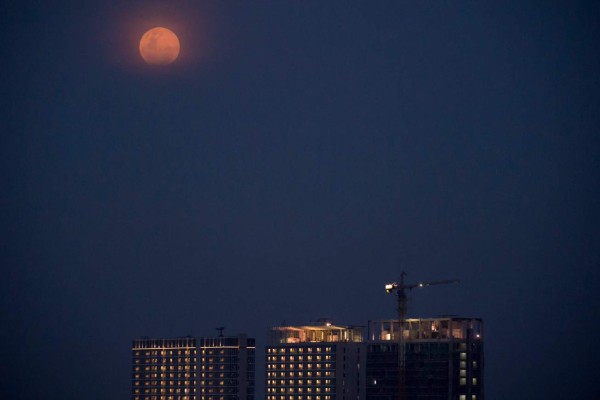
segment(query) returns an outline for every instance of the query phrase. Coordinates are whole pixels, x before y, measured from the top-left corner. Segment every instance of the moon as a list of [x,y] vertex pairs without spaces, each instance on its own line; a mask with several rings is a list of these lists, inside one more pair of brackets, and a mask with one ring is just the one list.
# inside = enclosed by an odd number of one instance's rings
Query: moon
[[176,34],[167,28],[161,27],[155,27],[144,33],[140,40],[139,47],[140,54],[146,63],[156,65],[166,65],[170,64],[176,60],[180,51],[180,43]]

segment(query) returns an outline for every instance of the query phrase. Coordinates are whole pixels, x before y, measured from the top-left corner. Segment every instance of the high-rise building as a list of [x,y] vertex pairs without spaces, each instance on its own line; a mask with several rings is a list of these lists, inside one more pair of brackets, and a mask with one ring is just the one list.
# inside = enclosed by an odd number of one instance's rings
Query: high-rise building
[[356,400],[365,398],[365,375],[366,353],[362,327],[337,326],[328,321],[322,320],[316,324],[300,326],[283,326],[271,328],[270,340],[266,350],[266,395],[268,400]]
[[[405,390],[406,398],[410,400],[424,399],[433,400],[484,400],[483,363],[483,325],[481,319],[471,318],[441,317],[431,318],[407,319],[404,324],[405,354]],[[388,321],[369,321],[366,371],[366,399],[371,400],[400,400],[399,373],[399,325],[397,319]]]
[[144,338],[134,340],[132,348],[132,400],[254,400],[254,364],[255,340],[240,334],[238,337],[198,338],[189,337],[156,339]]
[[197,356],[196,339],[189,337],[184,338],[158,339],[143,338],[134,340],[132,348],[132,400],[197,400],[196,392],[197,388],[196,381],[197,371]]

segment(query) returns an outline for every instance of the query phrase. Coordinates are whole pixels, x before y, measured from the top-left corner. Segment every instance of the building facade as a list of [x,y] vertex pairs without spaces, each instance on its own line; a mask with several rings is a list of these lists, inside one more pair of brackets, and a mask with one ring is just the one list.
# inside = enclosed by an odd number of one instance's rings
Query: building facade
[[275,327],[271,329],[269,343],[266,349],[266,400],[352,400],[365,399],[365,380],[366,350],[361,327],[336,326],[326,320],[314,325]]
[[[405,388],[406,398],[410,400],[425,399],[434,400],[484,400],[483,370],[484,366],[483,339],[483,325],[481,319],[447,317],[433,318],[407,319],[403,333],[405,341]],[[366,373],[366,397],[370,400],[399,400],[401,388],[399,386],[399,325],[397,320],[388,321],[370,321],[368,335]]]
[[255,340],[243,335],[236,337],[199,338],[199,375],[200,400],[235,400],[242,399],[253,400],[255,388]]
[[254,364],[255,340],[242,335],[236,337],[202,338],[189,337],[152,339],[144,338],[134,340],[132,348],[132,400],[254,400]]
[[159,339],[142,338],[134,340],[132,348],[132,400],[197,400],[196,392],[197,362],[196,338],[185,337],[187,338]]

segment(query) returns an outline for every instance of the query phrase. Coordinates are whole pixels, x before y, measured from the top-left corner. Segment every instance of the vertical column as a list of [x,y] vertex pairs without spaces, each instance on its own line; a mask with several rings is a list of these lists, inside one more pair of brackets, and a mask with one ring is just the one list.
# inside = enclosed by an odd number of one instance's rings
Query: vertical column
[[248,343],[246,335],[239,335],[238,340],[238,361],[239,365],[238,382],[238,398],[241,400],[247,400],[248,382]]

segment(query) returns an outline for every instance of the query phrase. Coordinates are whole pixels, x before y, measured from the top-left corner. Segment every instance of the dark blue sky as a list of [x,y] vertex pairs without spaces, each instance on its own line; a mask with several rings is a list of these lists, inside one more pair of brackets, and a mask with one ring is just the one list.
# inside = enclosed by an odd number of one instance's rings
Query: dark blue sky
[[[395,317],[395,301],[382,287],[407,269],[409,281],[459,278],[462,284],[428,288],[411,294],[410,316],[449,314],[483,317],[485,321],[487,399],[600,399],[597,345],[600,273],[600,9],[598,2],[386,1],[196,1],[41,2],[5,1],[0,14],[0,164],[0,295],[0,397],[10,399],[127,399],[130,391],[130,340],[140,336],[214,335],[216,326],[226,325],[226,333],[247,332],[263,345],[268,327],[284,322],[299,323],[326,316],[341,324],[365,324],[370,319]],[[142,63],[135,46],[145,30],[157,25],[169,27],[181,37],[181,58],[168,68],[152,68]]]

